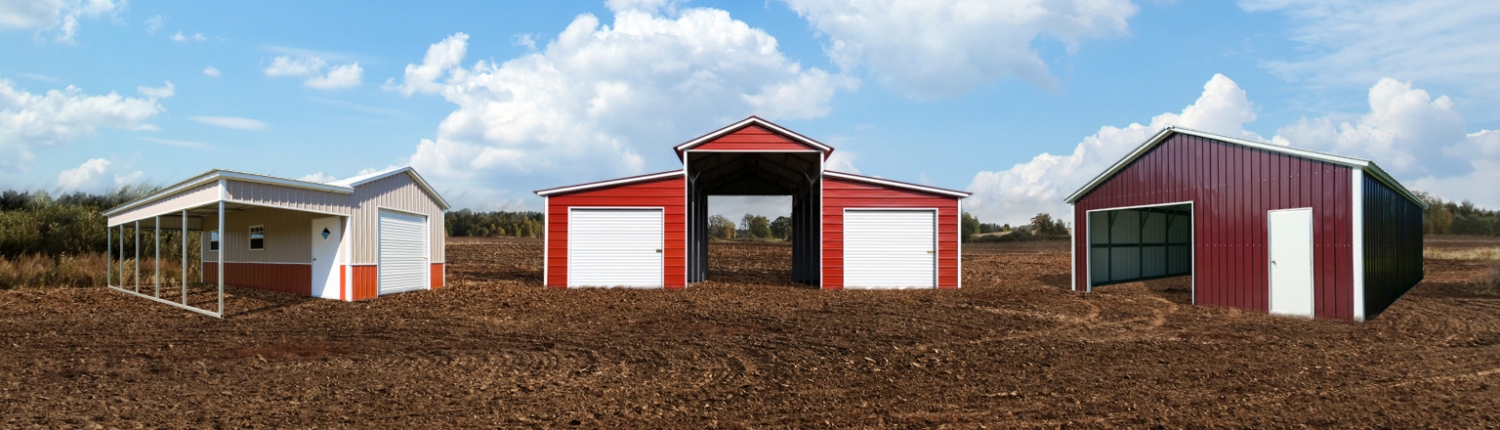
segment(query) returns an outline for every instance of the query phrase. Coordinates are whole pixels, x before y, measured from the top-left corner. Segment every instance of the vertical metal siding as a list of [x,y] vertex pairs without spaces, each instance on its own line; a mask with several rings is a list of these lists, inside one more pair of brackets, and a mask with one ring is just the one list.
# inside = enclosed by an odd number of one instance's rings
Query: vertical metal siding
[[662,207],[664,211],[664,242],[663,275],[666,288],[682,288],[686,286],[686,191],[684,178],[679,176],[659,180],[550,196],[546,211],[547,227],[546,238],[547,256],[545,285],[551,287],[566,287],[568,283],[568,207],[582,207]]
[[[1190,201],[1194,203],[1194,301],[1199,304],[1268,312],[1267,211],[1312,206],[1314,213],[1316,314],[1320,318],[1352,319],[1352,307],[1346,304],[1353,300],[1351,217],[1348,213],[1350,168],[1203,138],[1178,134],[1157,146],[1075,203],[1074,222],[1085,222],[1089,210]],[[1073,273],[1078,290],[1088,289],[1089,256],[1085,252],[1077,256]],[[1079,250],[1089,249],[1084,234],[1073,238]]]
[[[311,219],[329,216],[327,215],[272,208],[251,207],[241,211],[226,212],[224,236],[221,240],[221,249],[228,253],[224,257],[227,262],[284,263],[311,264]],[[202,253],[204,261],[216,261],[218,252],[208,250],[209,242],[207,238],[210,231],[217,230],[217,216],[206,216],[202,220],[205,238],[202,242]],[[249,251],[249,226],[264,225],[264,250]],[[226,275],[234,273],[226,271]]]
[[1370,175],[1363,176],[1363,216],[1364,277],[1365,281],[1364,302],[1366,319],[1373,318],[1387,308],[1424,278],[1422,247],[1422,221],[1423,213],[1420,207]]
[[445,263],[444,250],[446,236],[443,211],[433,199],[407,174],[396,174],[355,187],[352,197],[353,204],[351,234],[353,254],[350,264],[357,265],[376,264],[378,256],[378,208],[385,208],[427,215],[429,230],[429,258],[431,263]]
[[228,200],[257,205],[335,214],[349,214],[352,209],[350,195],[330,192],[318,191],[275,185],[229,180],[226,183],[226,192]]
[[845,208],[934,208],[938,210],[938,249],[937,288],[957,288],[959,265],[958,245],[959,239],[959,207],[957,198],[936,195],[860,182],[824,177],[822,221],[822,271],[823,289],[840,289],[844,286],[843,259],[843,214]]

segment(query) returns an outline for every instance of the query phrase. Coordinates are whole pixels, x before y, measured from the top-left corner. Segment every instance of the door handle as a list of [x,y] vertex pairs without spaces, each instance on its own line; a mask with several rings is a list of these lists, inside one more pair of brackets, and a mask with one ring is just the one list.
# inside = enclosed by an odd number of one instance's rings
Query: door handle
[[664,251],[661,249],[655,249],[655,253],[661,253]]
[[935,254],[935,251],[930,250],[925,252],[928,254]]

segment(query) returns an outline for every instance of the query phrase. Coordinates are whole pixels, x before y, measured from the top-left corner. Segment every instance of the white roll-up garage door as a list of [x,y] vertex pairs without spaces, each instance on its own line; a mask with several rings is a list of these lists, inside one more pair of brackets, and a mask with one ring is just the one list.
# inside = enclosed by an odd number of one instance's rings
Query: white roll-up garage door
[[379,295],[406,291],[428,289],[430,271],[428,241],[430,235],[426,216],[386,210],[379,210],[378,243],[379,253],[378,280]]
[[658,208],[620,208],[594,209],[572,208],[568,218],[568,286],[643,287],[663,287],[663,210]]
[[845,288],[856,289],[901,288],[930,288],[935,286],[936,258],[936,231],[935,212],[930,210],[847,210],[844,215],[844,266]]

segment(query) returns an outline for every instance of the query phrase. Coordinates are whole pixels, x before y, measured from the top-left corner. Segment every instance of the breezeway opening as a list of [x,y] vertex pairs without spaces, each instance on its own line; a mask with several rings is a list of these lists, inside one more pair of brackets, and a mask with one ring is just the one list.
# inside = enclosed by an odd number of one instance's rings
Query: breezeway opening
[[1193,209],[1190,203],[1088,211],[1087,221],[1089,272],[1089,288],[1124,283],[1193,275]]
[[[687,207],[687,280],[690,284],[711,279],[710,267],[710,223],[712,214],[722,214],[737,224],[741,219],[715,210],[711,203],[729,205],[746,200],[782,200],[786,206],[777,211],[788,215],[792,259],[790,281],[810,285],[817,285],[819,249],[818,238],[820,206],[819,183],[822,179],[822,153],[817,151],[724,151],[690,150],[684,153],[688,186]],[[782,277],[767,270],[765,274]]]

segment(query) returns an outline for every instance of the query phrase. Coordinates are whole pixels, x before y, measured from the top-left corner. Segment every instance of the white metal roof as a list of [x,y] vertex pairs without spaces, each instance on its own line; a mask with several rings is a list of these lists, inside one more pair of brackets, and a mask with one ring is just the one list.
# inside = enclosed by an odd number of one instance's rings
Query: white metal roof
[[740,121],[704,135],[679,145],[673,148],[681,159],[683,152],[748,126],[755,125],[763,127],[785,136],[795,141],[812,147],[822,152],[825,158],[835,150],[831,147],[768,121],[753,115]]
[[1376,165],[1373,161],[1303,149],[1229,137],[1181,127],[1170,126],[1162,130],[1065,199],[1067,203],[1074,203],[1107,180],[1174,134],[1183,134],[1206,138],[1256,149],[1295,156],[1360,169],[1367,173],[1425,209],[1428,205]]
[[672,177],[685,175],[685,171],[680,169],[676,170],[642,175],[603,181],[595,182],[538,190],[533,192],[540,196],[547,196],[601,188],[605,188],[634,183],[643,182]]
[[214,169],[189,179],[164,188],[159,191],[102,212],[107,217],[154,201],[174,195],[181,191],[223,179],[279,186],[340,194],[352,194],[355,187],[374,180],[399,173],[408,173],[418,185],[436,201],[443,210],[450,209],[448,203],[439,195],[410,167],[365,175],[328,183],[321,183],[234,171],[225,169]]
[[907,189],[929,193],[962,198],[970,196],[973,193],[967,192],[927,186],[866,176],[834,171],[825,170],[825,176],[840,179],[850,180]]

